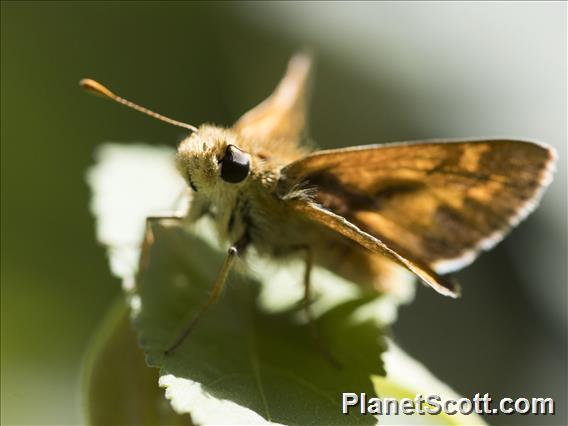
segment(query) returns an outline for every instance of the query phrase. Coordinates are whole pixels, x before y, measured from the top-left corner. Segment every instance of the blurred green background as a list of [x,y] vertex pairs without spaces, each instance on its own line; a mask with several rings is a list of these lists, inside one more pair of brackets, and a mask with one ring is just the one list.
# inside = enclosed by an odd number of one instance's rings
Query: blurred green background
[[144,142],[174,146],[184,135],[178,130],[80,92],[76,82],[83,77],[95,77],[126,97],[171,116],[197,125],[205,121],[228,125],[272,91],[293,51],[306,46],[316,53],[317,67],[312,106],[311,134],[321,148],[433,137],[515,136],[542,140],[556,147],[560,158],[557,175],[539,210],[497,248],[457,275],[464,287],[464,298],[454,302],[420,287],[416,302],[402,309],[394,331],[396,341],[443,380],[464,395],[489,392],[495,397],[555,397],[559,413],[554,417],[503,416],[486,418],[492,424],[566,424],[567,331],[566,322],[566,3],[273,3],[1,2],[1,194],[2,424],[81,424],[80,365],[90,337],[120,289],[118,281],[110,276],[103,249],[96,244],[84,173],[93,160],[93,149],[103,141]]

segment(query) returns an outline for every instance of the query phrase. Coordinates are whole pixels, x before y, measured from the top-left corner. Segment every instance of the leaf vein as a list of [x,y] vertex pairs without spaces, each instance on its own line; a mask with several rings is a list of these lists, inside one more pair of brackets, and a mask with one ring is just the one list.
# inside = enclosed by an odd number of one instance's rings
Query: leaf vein
[[257,350],[256,339],[254,334],[255,330],[252,326],[252,332],[250,333],[249,344],[249,349],[251,365],[253,373],[258,389],[264,408],[266,415],[267,420],[272,421],[269,409],[261,378],[260,371],[259,361],[257,355]]

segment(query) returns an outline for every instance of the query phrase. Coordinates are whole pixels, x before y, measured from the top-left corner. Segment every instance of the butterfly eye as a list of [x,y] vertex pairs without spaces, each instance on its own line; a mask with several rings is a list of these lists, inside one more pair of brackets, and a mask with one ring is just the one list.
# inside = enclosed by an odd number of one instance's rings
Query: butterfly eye
[[250,169],[250,159],[248,155],[234,146],[233,145],[229,145],[226,150],[224,156],[220,161],[221,165],[221,178],[228,183],[238,183],[243,181],[248,176]]

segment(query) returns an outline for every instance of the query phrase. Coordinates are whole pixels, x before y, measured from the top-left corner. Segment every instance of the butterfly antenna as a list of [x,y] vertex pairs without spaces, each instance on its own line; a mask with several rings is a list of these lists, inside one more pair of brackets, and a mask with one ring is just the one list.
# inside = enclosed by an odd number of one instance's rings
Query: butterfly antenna
[[198,129],[195,126],[172,119],[150,110],[144,107],[123,98],[115,94],[103,85],[92,79],[82,79],[79,83],[82,88],[92,93],[109,98],[121,104],[154,118],[172,125],[186,129],[192,132],[197,132]]

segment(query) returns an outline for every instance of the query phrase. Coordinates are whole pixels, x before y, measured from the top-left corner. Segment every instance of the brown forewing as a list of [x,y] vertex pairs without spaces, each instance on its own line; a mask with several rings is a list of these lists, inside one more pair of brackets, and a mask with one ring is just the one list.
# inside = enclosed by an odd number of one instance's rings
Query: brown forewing
[[304,53],[300,53],[293,56],[289,62],[285,75],[271,96],[244,115],[234,124],[233,129],[240,135],[254,140],[261,144],[275,144],[276,149],[284,144],[290,146],[297,145],[305,131],[306,123],[306,108],[308,92],[308,86],[312,62],[310,56]]
[[468,141],[436,141],[368,146],[316,152],[293,163],[283,169],[280,190],[284,194],[299,188],[306,188],[312,201],[347,220],[407,258],[428,266],[438,273],[444,273],[459,269],[472,261],[480,251],[488,249],[501,240],[507,231],[530,213],[538,201],[543,188],[550,182],[555,155],[551,149],[531,142],[512,140],[472,140]]

